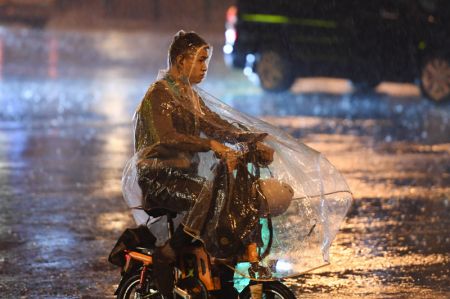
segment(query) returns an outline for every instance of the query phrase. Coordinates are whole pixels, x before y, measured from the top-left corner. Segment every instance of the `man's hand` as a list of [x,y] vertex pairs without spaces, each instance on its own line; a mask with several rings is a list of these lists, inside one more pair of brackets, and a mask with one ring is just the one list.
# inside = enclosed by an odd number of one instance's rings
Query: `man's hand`
[[228,170],[232,172],[235,168],[237,163],[237,157],[239,153],[237,151],[233,150],[226,146],[221,143],[214,140],[210,140],[211,148],[219,158],[224,159],[227,164]]
[[231,150],[231,149],[219,142],[215,140],[211,140],[210,142],[211,148],[221,159],[225,154],[226,152]]

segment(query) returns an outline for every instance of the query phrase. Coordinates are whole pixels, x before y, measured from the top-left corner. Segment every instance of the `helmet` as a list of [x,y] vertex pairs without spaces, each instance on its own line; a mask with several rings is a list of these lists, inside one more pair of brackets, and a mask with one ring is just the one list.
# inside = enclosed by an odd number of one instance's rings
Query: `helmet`
[[270,179],[260,179],[256,181],[254,186],[256,193],[256,198],[260,201],[261,205],[260,214],[262,215],[266,215],[270,213],[273,216],[278,216],[284,213],[288,208],[292,200],[294,193],[294,191],[290,185],[279,180],[272,178]]

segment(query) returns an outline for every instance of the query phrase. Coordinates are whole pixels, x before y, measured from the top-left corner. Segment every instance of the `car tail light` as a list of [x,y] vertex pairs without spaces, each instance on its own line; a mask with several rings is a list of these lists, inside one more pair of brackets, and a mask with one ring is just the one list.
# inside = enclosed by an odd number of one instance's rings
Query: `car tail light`
[[226,14],[226,19],[227,25],[234,26],[237,21],[237,16],[238,10],[236,6],[230,6],[227,11]]
[[[226,29],[225,34],[226,44],[229,45],[234,45],[235,42],[237,38],[237,33],[235,29],[235,25],[237,21],[237,18],[238,10],[236,6],[230,6],[227,11],[226,14]],[[231,52],[232,50],[229,46],[226,52]]]

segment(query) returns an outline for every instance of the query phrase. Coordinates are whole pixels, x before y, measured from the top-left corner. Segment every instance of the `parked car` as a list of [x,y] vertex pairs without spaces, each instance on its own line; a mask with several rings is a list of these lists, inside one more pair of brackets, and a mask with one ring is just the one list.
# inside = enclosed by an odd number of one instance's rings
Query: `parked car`
[[405,82],[418,82],[425,96],[437,102],[449,100],[450,96],[450,0],[373,0],[369,1],[347,0],[237,0],[236,4],[228,9],[226,19],[225,44],[223,49],[226,63],[231,66],[244,69],[244,73],[249,75],[256,74],[263,89],[274,92],[288,90],[297,77],[308,76],[344,77],[351,79],[356,88],[373,88],[382,81]]
[[45,25],[49,19],[55,5],[56,0],[0,0],[0,22],[15,23],[23,23],[38,27],[41,27]]

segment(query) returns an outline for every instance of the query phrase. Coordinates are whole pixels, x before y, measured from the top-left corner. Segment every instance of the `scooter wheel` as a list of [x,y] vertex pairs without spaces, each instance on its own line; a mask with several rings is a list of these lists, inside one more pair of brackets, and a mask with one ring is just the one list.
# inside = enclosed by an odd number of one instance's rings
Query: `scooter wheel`
[[140,275],[133,275],[123,284],[118,292],[117,299],[127,299],[142,298],[161,299],[165,299],[159,292],[154,284],[149,279],[141,287],[140,282]]

